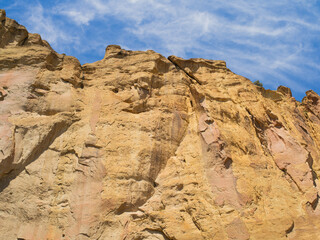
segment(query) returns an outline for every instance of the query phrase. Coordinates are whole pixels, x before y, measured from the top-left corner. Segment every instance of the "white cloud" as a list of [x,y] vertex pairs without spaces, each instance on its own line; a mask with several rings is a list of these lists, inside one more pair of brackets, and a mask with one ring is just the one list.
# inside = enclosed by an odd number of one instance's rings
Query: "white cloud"
[[59,47],[59,44],[67,44],[73,42],[73,43],[78,40],[63,29],[59,28],[55,23],[51,15],[46,15],[43,6],[40,4],[33,6],[28,6],[28,14],[26,18],[26,22],[28,27],[28,32],[41,33],[42,38],[46,40],[54,47]]
[[74,10],[64,10],[60,12],[62,13],[61,14],[65,15],[72,19],[76,24],[81,25],[83,24],[88,25],[90,21],[94,18],[94,14],[86,13],[88,14],[83,14],[82,12]]

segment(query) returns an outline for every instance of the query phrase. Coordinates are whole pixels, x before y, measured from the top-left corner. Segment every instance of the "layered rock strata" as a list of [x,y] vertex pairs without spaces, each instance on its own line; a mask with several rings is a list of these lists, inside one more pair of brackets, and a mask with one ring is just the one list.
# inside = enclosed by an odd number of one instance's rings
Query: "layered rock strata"
[[81,65],[76,58],[57,53],[38,34],[29,34],[25,28],[6,16],[2,9],[0,17],[0,232],[3,239],[101,239],[146,239],[150,240],[225,239],[241,240],[254,239],[317,239],[320,234],[319,197],[320,152],[320,98],[314,91],[308,91],[306,97],[300,103],[293,98],[290,89],[282,86],[274,91],[255,86],[251,81],[230,71],[225,62],[201,59],[184,59],[173,56],[166,58],[153,51],[129,51],[113,45],[107,47],[104,59],[93,63]]

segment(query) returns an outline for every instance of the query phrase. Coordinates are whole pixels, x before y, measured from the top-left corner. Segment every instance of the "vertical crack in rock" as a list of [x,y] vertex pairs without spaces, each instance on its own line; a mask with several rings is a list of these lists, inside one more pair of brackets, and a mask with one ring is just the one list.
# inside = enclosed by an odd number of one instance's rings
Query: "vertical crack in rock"
[[246,108],[246,110],[250,117],[251,121],[256,133],[257,138],[258,138],[263,149],[265,153],[269,155],[270,153],[267,146],[267,142],[263,134],[265,129],[264,125],[260,122],[254,117],[248,108]]
[[[176,151],[179,147],[185,136],[188,125],[189,119],[183,119],[178,112],[173,112],[171,127],[171,131],[168,132],[170,137],[170,147],[174,146],[169,152],[171,153],[167,156],[163,154],[167,151],[163,151],[161,143],[160,144],[156,144],[152,150],[151,159],[151,166],[155,166],[150,170],[149,178],[154,182],[158,175],[161,169],[165,169],[166,162],[168,159],[174,156]],[[163,132],[163,127],[160,127],[160,123],[164,121],[160,117],[158,126],[155,133],[155,139],[160,139]]]

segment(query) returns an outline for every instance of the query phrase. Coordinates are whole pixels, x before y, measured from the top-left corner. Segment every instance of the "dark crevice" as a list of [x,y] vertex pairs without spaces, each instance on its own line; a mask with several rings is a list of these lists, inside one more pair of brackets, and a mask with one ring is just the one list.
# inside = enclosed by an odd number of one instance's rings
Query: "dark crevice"
[[0,91],[0,101],[3,101],[7,95],[7,94]]
[[184,188],[184,185],[182,184],[178,184],[176,188],[179,192],[180,191]]
[[[299,124],[300,127],[306,134],[310,135],[308,131],[307,130],[307,129],[300,125]],[[312,136],[310,136],[310,137],[311,137]]]
[[307,204],[309,204],[312,208],[314,211],[316,209],[319,202],[319,195],[317,195],[317,196],[314,200],[313,202],[309,202],[308,200]]
[[316,188],[317,185],[316,184],[316,179],[318,179],[318,177],[315,171],[311,168],[311,172],[313,180],[313,184]]
[[291,226],[284,232],[286,232],[286,236],[292,232],[294,228],[294,222],[292,222]]
[[316,173],[313,169],[313,163],[314,161],[312,157],[310,152],[309,151],[308,157],[306,161],[311,171],[312,176],[313,184],[316,188],[317,184],[316,186],[316,179],[317,181],[318,177]]
[[265,128],[263,124],[264,123],[262,123],[256,119],[250,111],[250,110],[246,108],[246,110],[250,117],[252,124],[253,125],[257,136],[260,142],[261,146],[263,146],[263,150],[267,153],[269,152],[266,152],[268,148],[267,147],[267,142],[263,136],[263,131],[264,133]]
[[[134,212],[138,210],[138,206],[134,205],[136,204],[130,203],[125,202],[121,204],[115,212],[116,215],[120,215],[124,213],[125,212]],[[139,206],[141,206],[140,204]]]
[[232,160],[230,157],[227,157],[224,161],[224,165],[226,169],[229,169],[231,166],[233,161]]
[[21,41],[19,44],[21,46],[25,45],[25,43],[26,43],[28,39],[28,35],[22,40]]
[[64,151],[62,151],[61,150],[60,155],[63,156],[70,154],[75,155],[78,159],[79,157],[75,150],[73,149],[68,149]]
[[200,225],[192,215],[192,213],[190,209],[186,209],[186,211],[189,215],[192,221],[198,230],[202,232],[203,230]]
[[179,65],[179,64],[174,61],[170,55],[168,58],[168,59],[173,65],[174,63],[174,65],[178,70],[182,70],[188,77],[194,80],[200,85],[202,85],[202,84],[195,76],[191,75],[187,72],[180,66]]
[[286,168],[280,168],[274,159],[272,160],[276,163],[275,164],[278,168],[280,170],[287,176],[288,176],[298,189],[301,193],[305,193],[304,192],[300,187],[298,184],[288,172]]
[[272,111],[268,109],[266,112],[267,115],[271,121],[277,121],[279,118],[273,113],[272,112]]
[[94,144],[89,143],[85,143],[85,146],[88,147],[100,149],[103,147],[99,146],[98,146]]
[[81,233],[77,234],[80,235],[89,239],[90,239],[90,236],[86,233]]

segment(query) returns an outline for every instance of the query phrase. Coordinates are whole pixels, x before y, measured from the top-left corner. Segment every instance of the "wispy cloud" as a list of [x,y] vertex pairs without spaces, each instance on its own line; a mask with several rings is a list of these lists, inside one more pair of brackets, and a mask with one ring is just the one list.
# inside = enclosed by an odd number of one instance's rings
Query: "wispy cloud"
[[32,28],[28,31],[36,32],[40,32],[44,38],[55,45],[57,45],[59,41],[60,42],[65,42],[69,43],[73,41],[75,39],[71,36],[63,29],[60,29],[55,23],[52,16],[50,15],[45,15],[44,9],[42,5],[41,4],[37,4],[30,9],[29,14],[26,20],[31,27]]

